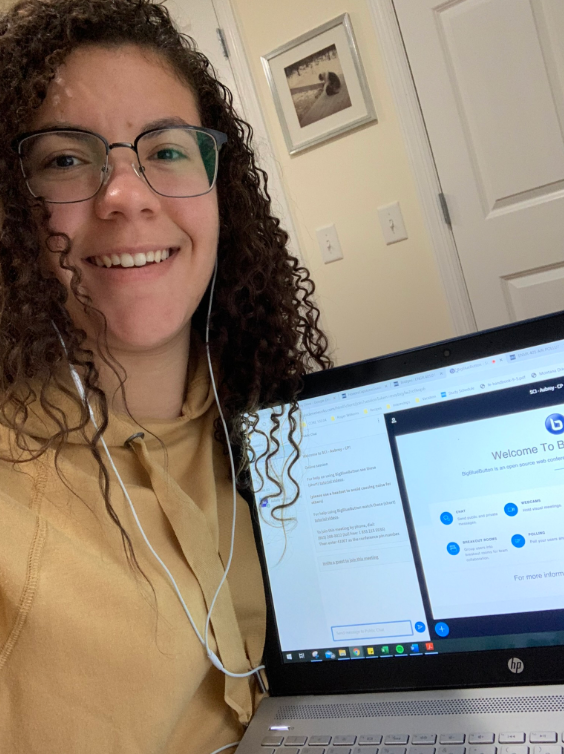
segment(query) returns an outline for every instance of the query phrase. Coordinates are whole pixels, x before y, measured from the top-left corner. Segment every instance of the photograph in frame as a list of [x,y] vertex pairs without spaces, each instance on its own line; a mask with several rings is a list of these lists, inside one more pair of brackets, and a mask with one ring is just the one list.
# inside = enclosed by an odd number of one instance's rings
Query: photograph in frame
[[344,14],[278,48],[261,59],[268,79],[288,149],[291,155],[377,119],[364,72],[357,49],[348,13]]

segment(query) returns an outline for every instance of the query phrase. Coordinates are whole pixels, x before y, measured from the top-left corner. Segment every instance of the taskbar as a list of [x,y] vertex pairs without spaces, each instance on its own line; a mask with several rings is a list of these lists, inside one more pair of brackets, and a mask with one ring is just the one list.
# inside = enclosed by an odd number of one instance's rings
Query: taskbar
[[550,632],[535,632],[519,634],[441,639],[437,641],[428,641],[393,643],[382,645],[358,645],[302,650],[286,650],[282,652],[283,663],[373,659],[395,657],[420,656],[424,655],[506,649],[515,649],[546,646],[564,646],[564,631],[552,631]]
[[437,654],[435,642],[419,642],[417,643],[403,643],[380,645],[370,645],[366,646],[358,645],[353,646],[287,651],[282,652],[283,663],[303,662],[316,662],[348,660],[370,659],[429,654]]

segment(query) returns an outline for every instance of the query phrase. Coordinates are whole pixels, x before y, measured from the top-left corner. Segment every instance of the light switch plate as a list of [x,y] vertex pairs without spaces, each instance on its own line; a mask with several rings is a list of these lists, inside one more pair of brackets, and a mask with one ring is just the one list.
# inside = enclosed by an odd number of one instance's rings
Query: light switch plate
[[400,207],[399,202],[395,202],[390,204],[382,206],[378,208],[378,213],[385,241],[387,245],[389,245],[408,238],[406,229]]
[[317,238],[323,260],[325,264],[343,259],[343,255],[335,226],[335,224],[316,229]]

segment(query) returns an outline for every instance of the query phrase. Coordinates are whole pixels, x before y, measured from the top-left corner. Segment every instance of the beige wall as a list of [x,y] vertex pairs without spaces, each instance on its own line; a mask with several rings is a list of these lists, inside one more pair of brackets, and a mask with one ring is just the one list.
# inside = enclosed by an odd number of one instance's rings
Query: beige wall
[[[301,250],[317,287],[317,300],[322,312],[323,325],[330,337],[336,362],[342,364],[452,336],[445,298],[411,174],[391,95],[387,85],[371,16],[364,0],[232,0],[260,100],[282,174]],[[375,105],[379,122],[290,157],[287,150],[260,59],[266,53],[344,12],[349,12]],[[386,247],[375,208],[394,201],[400,201],[409,239]],[[315,234],[315,229],[332,223],[336,226],[345,259],[326,265],[322,263]]]

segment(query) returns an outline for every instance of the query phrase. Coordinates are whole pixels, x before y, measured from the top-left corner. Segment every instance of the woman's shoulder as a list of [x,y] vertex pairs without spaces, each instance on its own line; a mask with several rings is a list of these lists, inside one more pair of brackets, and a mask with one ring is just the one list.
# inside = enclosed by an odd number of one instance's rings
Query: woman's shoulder
[[[31,499],[33,495],[33,489],[36,482],[37,472],[37,468],[30,468],[30,463],[22,464],[16,463],[4,458],[0,458],[0,511],[10,508],[21,509],[19,508],[31,509]],[[3,513],[0,513],[0,516],[3,520]]]
[[16,439],[15,433],[12,429],[0,424],[0,512],[9,507],[29,509],[33,507],[32,502],[33,492],[37,485],[46,475],[45,460],[40,458],[34,460],[33,456],[37,449],[29,445],[26,451]]
[[28,466],[25,470],[3,459],[0,463],[0,539],[0,602],[2,606],[0,625],[0,670],[6,662],[17,640],[32,602],[37,586],[41,557],[47,536],[47,523],[33,506],[33,491],[36,487],[37,477]]

